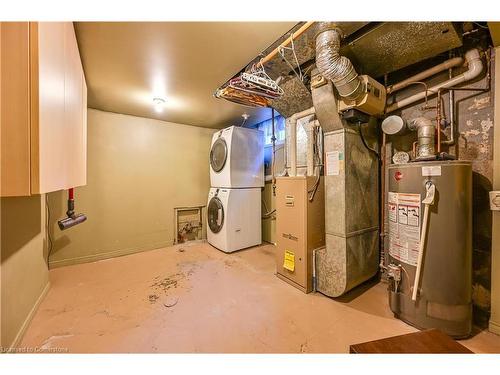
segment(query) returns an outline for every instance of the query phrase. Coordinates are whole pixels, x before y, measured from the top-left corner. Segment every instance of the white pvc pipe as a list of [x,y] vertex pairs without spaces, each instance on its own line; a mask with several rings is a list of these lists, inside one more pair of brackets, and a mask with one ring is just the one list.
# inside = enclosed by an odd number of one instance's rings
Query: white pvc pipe
[[420,238],[419,251],[416,272],[415,276],[412,297],[412,301],[416,301],[420,279],[422,262],[425,246],[424,247],[426,237],[429,208],[429,204],[425,204],[424,209],[424,213],[422,230]]
[[462,65],[464,61],[462,57],[455,57],[435,66],[421,72],[415,75],[397,83],[388,87],[387,90],[387,94],[393,93],[406,87],[415,82],[421,81],[436,74],[456,66]]
[[[468,67],[467,71],[453,78],[432,87],[427,90],[427,95],[428,97],[437,93],[439,89],[451,87],[473,79],[479,76],[483,69],[483,65],[478,49],[473,49],[466,52],[465,57]],[[394,103],[386,108],[386,113],[388,113],[407,106],[426,97],[426,92],[424,89],[423,91]]]
[[417,266],[415,276],[412,296],[412,300],[416,301],[421,274],[422,268],[422,263],[424,256],[426,236],[427,236],[428,217],[429,213],[429,207],[434,203],[435,191],[435,185],[431,184],[426,187],[426,196],[422,202],[424,205],[424,214],[421,233],[420,236],[419,250],[417,262]]

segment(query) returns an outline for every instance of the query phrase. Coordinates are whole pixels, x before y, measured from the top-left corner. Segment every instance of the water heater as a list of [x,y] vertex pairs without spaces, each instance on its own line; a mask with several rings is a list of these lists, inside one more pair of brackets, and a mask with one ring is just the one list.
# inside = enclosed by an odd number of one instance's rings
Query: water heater
[[389,166],[389,190],[387,200],[387,217],[389,236],[389,259],[388,274],[390,278],[389,295],[390,307],[396,317],[420,329],[437,328],[456,338],[468,337],[472,328],[472,170],[470,162],[460,161],[431,161],[429,162],[416,162]]

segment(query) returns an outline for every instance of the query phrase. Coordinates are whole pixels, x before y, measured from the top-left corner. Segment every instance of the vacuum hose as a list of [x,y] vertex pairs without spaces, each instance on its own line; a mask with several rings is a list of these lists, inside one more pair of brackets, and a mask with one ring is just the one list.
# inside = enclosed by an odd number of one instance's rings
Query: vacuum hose
[[70,188],[68,191],[68,208],[66,213],[67,217],[58,221],[58,225],[61,230],[65,230],[79,224],[83,222],[87,219],[86,215],[82,214],[75,214],[74,209],[74,189]]

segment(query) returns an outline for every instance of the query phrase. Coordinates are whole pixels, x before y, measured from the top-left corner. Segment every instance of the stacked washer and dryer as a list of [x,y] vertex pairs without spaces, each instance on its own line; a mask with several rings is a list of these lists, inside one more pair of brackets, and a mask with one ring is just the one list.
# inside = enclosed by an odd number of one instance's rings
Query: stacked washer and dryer
[[249,247],[261,244],[261,189],[264,185],[264,137],[263,132],[253,129],[231,126],[215,133],[212,139],[210,154],[210,172],[211,188],[208,195],[207,214],[208,227],[207,232],[207,238],[209,243],[220,250],[228,253]]

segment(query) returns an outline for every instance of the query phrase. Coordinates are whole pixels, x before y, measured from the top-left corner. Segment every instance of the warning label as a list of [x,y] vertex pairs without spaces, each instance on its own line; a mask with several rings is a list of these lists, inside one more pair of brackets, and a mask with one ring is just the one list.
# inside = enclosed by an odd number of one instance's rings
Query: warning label
[[342,160],[343,162],[343,152],[339,151],[329,151],[331,152],[326,152],[326,173],[328,176],[335,175],[335,176],[340,175]]
[[388,199],[389,235],[389,252],[392,257],[402,262],[415,266],[417,263],[420,238],[420,224],[421,198],[420,194],[410,194],[389,192]]

